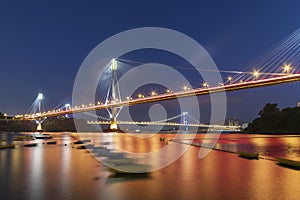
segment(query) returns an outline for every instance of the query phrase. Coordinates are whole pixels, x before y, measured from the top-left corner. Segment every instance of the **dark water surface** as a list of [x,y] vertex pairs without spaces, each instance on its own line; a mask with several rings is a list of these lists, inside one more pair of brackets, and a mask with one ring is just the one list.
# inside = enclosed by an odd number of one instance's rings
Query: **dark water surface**
[[[22,141],[13,141],[13,137],[20,133],[0,133],[0,140],[7,140],[0,144],[12,143],[17,145],[14,149],[6,149],[0,150],[0,189],[1,199],[36,199],[40,200],[47,199],[51,200],[62,199],[182,199],[300,199],[300,171],[282,167],[270,160],[261,159],[257,160],[251,160],[240,158],[235,154],[213,151],[203,158],[198,157],[200,148],[183,144],[177,144],[172,147],[173,142],[165,143],[169,139],[174,140],[174,134],[140,134],[138,137],[126,134],[84,134],[80,139],[90,139],[92,143],[114,149],[130,152],[134,152],[137,157],[146,153],[153,152],[165,148],[165,153],[157,157],[151,157],[147,161],[154,166],[164,163],[178,151],[187,148],[182,156],[161,169],[152,171],[148,174],[122,175],[115,175],[102,165],[99,159],[85,149],[76,149],[76,145],[70,143],[79,139],[76,134],[68,133],[49,133],[54,137],[50,139],[58,142],[54,145],[46,144],[46,140]],[[261,155],[273,158],[279,156],[296,160],[300,160],[300,136],[275,136],[232,134],[222,134],[214,147],[235,151],[244,150],[257,152]],[[187,134],[179,139],[189,141],[197,141],[203,143],[211,143],[210,139],[203,134],[197,134],[195,139]],[[24,143],[30,143],[37,142],[37,147],[23,147]],[[160,138],[167,138],[161,142]]]

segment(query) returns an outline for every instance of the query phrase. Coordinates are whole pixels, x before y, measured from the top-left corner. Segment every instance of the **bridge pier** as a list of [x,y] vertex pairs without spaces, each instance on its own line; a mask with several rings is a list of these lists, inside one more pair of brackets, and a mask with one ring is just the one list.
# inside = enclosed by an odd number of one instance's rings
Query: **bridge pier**
[[39,117],[36,119],[35,118],[36,125],[37,123],[36,130],[36,131],[41,132],[43,131],[42,124],[45,120],[46,118],[47,117],[43,118]]
[[43,131],[42,126],[42,121],[38,121],[37,124],[37,128],[35,129],[39,132]]
[[110,124],[110,129],[112,130],[116,130],[118,129],[117,120],[117,109],[116,107],[112,107],[111,119]]

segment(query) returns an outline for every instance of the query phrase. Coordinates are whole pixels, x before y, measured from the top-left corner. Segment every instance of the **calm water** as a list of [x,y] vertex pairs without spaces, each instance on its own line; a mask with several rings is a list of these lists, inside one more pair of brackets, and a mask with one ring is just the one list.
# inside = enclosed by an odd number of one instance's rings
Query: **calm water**
[[[71,142],[76,141],[78,135],[69,133],[50,133],[58,144],[52,145],[46,144],[44,140],[35,140],[39,145],[35,147],[24,147],[23,144],[32,142],[13,141],[13,137],[20,133],[0,133],[0,140],[5,140],[9,143],[15,143],[17,148],[0,150],[0,193],[8,199],[121,199],[300,199],[300,171],[282,167],[270,160],[261,159],[257,160],[249,160],[240,158],[233,154],[216,151],[212,151],[205,157],[200,159],[198,156],[200,148],[171,142],[160,141],[160,138],[177,139],[187,142],[194,141],[206,144],[211,142],[213,134],[205,139],[205,135],[199,133],[194,140],[190,134],[182,135],[178,139],[172,134],[140,134],[136,136],[125,134],[84,134],[80,139],[88,139],[96,145],[104,145],[108,148],[125,151],[131,153],[129,157],[141,158],[141,162],[150,163],[154,168],[164,164],[168,166],[151,172],[147,175],[130,175],[116,176],[111,173],[99,162],[100,158],[92,155],[89,151],[77,149]],[[215,147],[222,149],[234,151],[243,150],[257,152],[264,156],[272,158],[277,157],[282,157],[300,160],[300,136],[274,136],[231,134],[222,134]],[[156,152],[161,149],[165,150],[163,154],[142,160],[141,155],[151,152]],[[179,152],[183,154],[168,165],[166,164],[169,158],[173,157]]]

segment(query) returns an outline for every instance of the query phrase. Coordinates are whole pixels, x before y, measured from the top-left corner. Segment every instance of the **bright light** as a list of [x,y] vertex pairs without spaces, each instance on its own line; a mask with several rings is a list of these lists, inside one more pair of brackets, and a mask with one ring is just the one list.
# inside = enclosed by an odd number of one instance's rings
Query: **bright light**
[[66,109],[67,108],[70,107],[70,104],[65,104]]
[[43,94],[41,93],[39,93],[37,98],[38,100],[42,100],[43,98]]
[[138,94],[138,98],[143,98],[145,96],[142,94]]
[[205,81],[202,85],[204,86],[202,87],[208,87],[208,85]]
[[154,96],[158,94],[154,91],[152,91],[151,94],[151,96]]
[[173,91],[171,89],[167,89],[166,91],[167,93],[171,93]]
[[260,74],[258,70],[254,70],[253,72],[253,76],[256,78],[258,78]]
[[183,90],[186,91],[190,89],[189,87],[185,85],[184,87],[183,85]]
[[291,65],[289,64],[285,64],[283,67],[284,72],[289,73],[291,69]]
[[111,62],[111,69],[112,71],[117,70],[117,62],[115,58],[113,58]]
[[232,81],[232,77],[230,76],[227,78],[230,83]]

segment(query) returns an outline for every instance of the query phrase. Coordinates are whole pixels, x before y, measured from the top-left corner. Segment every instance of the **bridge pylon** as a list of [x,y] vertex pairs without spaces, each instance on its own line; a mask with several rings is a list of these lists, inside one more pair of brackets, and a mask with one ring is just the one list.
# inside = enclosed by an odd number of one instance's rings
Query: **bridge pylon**
[[[108,94],[106,99],[106,103],[110,103],[113,104],[117,102],[117,101],[121,101],[121,97],[118,83],[117,76],[117,70],[118,66],[117,61],[114,57],[111,61],[110,65],[111,71],[111,77],[112,83],[111,90],[112,91],[108,90]],[[110,116],[110,130],[118,130],[117,115],[118,117],[120,110],[121,112],[122,107],[111,106],[111,108],[106,110],[109,112]],[[111,92],[110,101],[109,98],[109,93]]]
[[[42,101],[44,98],[43,94],[41,93],[39,93],[36,100],[38,104],[38,113],[41,114],[42,112]],[[39,117],[34,121],[36,121],[37,127],[36,126],[36,131],[40,132],[43,131],[42,126],[42,124],[46,118],[43,118]]]
[[189,130],[188,117],[187,118],[188,113],[187,112],[183,112],[182,115],[181,120],[181,124],[184,124],[184,131],[188,131]]

